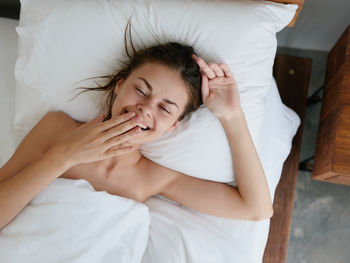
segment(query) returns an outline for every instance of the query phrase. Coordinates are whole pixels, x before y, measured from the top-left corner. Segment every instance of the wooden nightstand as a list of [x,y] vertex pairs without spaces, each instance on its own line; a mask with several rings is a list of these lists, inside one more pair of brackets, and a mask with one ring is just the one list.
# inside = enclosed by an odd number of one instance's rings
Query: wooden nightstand
[[349,25],[330,52],[328,56],[326,79],[323,98],[317,141],[312,178],[318,180],[346,185],[350,185],[350,27]]

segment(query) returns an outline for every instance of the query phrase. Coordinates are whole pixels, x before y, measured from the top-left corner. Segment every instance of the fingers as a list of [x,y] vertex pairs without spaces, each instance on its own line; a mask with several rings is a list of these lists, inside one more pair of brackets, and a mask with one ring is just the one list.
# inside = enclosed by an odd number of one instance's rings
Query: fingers
[[127,121],[135,117],[135,113],[133,112],[129,112],[124,114],[123,114],[111,119],[104,122],[100,124],[99,125],[99,132],[108,130],[111,128]]
[[233,76],[229,67],[227,67],[229,66],[223,63],[220,63],[219,66],[223,69],[225,76]]
[[202,101],[205,102],[209,95],[209,92],[208,79],[207,75],[203,73],[202,76]]
[[104,133],[101,138],[104,141],[106,141],[116,136],[120,135],[124,133],[135,127],[135,128],[135,132],[140,131],[140,128],[135,126],[139,123],[139,121],[138,117],[133,117],[132,119],[128,120],[123,123],[119,124],[104,132]]
[[219,67],[216,63],[210,63],[208,64],[210,68],[214,71],[216,76],[219,77],[224,77],[225,75],[223,69]]
[[202,58],[198,57],[193,54],[192,58],[193,57],[200,68],[200,70],[204,72],[208,77],[208,78],[212,79],[216,77],[216,75],[213,69],[210,67],[208,65]]
[[127,132],[118,136],[115,136],[104,142],[106,148],[117,147],[125,142],[132,137],[136,136],[140,134],[141,134],[141,129],[138,127],[134,127],[134,128]]
[[111,148],[109,149],[105,152],[106,158],[114,156],[122,155],[133,151],[134,149],[135,151],[135,147],[131,146],[125,146],[127,147],[117,148]]
[[129,146],[131,146],[133,145],[127,142],[125,142],[118,145],[114,146],[113,146],[108,149],[112,150],[116,150],[121,148],[125,148]]
[[207,75],[209,79],[212,79],[216,77],[227,77],[232,76],[231,70],[230,70],[229,66],[223,63],[218,64],[214,63],[211,63],[207,64],[202,58],[198,57],[194,54],[193,53],[192,57],[196,62],[202,71]]

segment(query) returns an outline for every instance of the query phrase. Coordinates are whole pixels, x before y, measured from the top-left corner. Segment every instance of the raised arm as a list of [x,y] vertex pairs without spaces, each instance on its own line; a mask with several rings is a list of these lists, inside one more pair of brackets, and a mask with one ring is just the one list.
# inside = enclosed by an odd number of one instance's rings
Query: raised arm
[[224,129],[229,142],[235,170],[236,181],[238,185],[238,189],[225,184],[200,179],[184,175],[179,173],[161,190],[161,194],[166,197],[193,209],[209,214],[221,217],[236,219],[251,220],[257,221],[271,217],[273,213],[273,208],[269,190],[265,175],[256,150],[248,129],[244,114],[240,105],[239,94],[235,82],[228,66],[224,64],[219,65],[212,63],[208,65],[205,61],[198,57],[194,57],[202,71],[202,89],[203,101],[208,108],[218,117]]

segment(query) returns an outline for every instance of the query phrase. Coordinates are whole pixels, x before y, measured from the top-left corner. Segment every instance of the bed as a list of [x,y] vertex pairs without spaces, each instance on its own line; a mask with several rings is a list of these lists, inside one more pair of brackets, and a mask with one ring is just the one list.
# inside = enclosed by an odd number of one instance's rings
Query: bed
[[[299,127],[298,134],[294,137],[292,149],[291,141],[285,144],[284,154],[273,168],[275,173],[281,175],[281,180],[273,183],[278,186],[274,195],[274,215],[272,219],[261,222],[235,222],[235,226],[230,230],[230,224],[228,220],[215,218],[186,208],[160,196],[156,196],[146,201],[145,206],[141,206],[123,198],[110,200],[124,206],[126,211],[133,211],[129,215],[129,220],[135,220],[135,224],[139,224],[138,235],[129,236],[136,229],[128,229],[127,225],[119,225],[128,235],[119,238],[127,243],[134,242],[138,245],[128,252],[129,258],[120,258],[118,262],[205,262],[230,262],[234,259],[238,262],[261,262],[264,254],[263,262],[284,262],[286,258],[297,170],[297,166],[300,147],[302,127],[310,68],[310,60],[303,64],[296,58],[292,59],[278,56],[274,67],[275,79],[271,80],[270,96],[277,101],[281,99],[289,108],[282,106],[292,124],[291,134]],[[17,36],[14,29],[18,25],[18,21],[7,19],[0,19],[1,35],[7,34],[5,38],[1,38],[0,61],[3,70],[1,74],[1,122],[5,124],[1,126],[1,148],[0,157],[1,165],[5,163],[15,149],[16,141],[13,128],[15,94],[14,89],[16,85],[13,73],[17,56]],[[55,188],[73,192],[79,190],[88,200],[92,190],[83,182],[77,182],[72,186],[67,186],[67,181],[62,179],[42,193],[40,197],[33,202],[32,206],[42,207],[42,211],[53,212],[45,206],[53,198],[52,193]],[[17,251],[23,251],[23,245],[19,239],[13,238],[18,230],[15,223],[12,228],[7,230],[8,239],[4,238],[4,231],[0,243],[4,246],[18,242],[16,246]],[[111,258],[120,256],[126,248],[114,249],[115,253],[101,260],[98,255],[99,251],[82,244],[81,248],[89,249],[88,260],[99,259],[104,262],[110,262]],[[285,68],[293,64],[299,67],[304,64],[303,70],[291,80]],[[35,216],[28,211],[16,221],[34,220]],[[26,233],[28,239],[41,233],[39,228],[33,228],[31,233]],[[112,224],[100,220],[101,231],[106,231]],[[11,247],[3,262],[11,262]],[[150,222],[139,219],[150,212]],[[176,228],[175,222],[182,222],[182,226],[190,226],[182,229]],[[302,1],[295,1],[300,5],[294,20],[290,25],[294,23],[302,5]],[[247,238],[243,235],[245,229],[249,229],[251,236]],[[33,242],[32,251],[40,247],[40,243]],[[263,162],[270,163],[276,160],[266,158]],[[224,253],[215,246],[215,242],[219,243]],[[283,160],[289,155],[282,171]],[[166,231],[171,233],[172,239],[165,235]],[[293,95],[287,88],[294,87]],[[144,241],[144,237],[149,235],[148,243]],[[200,233],[201,229],[207,229],[207,233]],[[272,125],[272,119],[264,121]],[[274,104],[265,100],[265,105]],[[91,223],[85,223],[84,227],[89,227]],[[45,257],[51,257],[52,253],[47,253]],[[136,249],[145,251],[137,254]],[[100,198],[105,202],[106,195]],[[61,238],[68,237],[63,234]],[[297,112],[300,119],[294,113]],[[214,249],[208,249],[211,245]],[[61,255],[62,251],[56,252]],[[111,214],[110,218],[116,215]],[[298,82],[303,79],[302,83]]]

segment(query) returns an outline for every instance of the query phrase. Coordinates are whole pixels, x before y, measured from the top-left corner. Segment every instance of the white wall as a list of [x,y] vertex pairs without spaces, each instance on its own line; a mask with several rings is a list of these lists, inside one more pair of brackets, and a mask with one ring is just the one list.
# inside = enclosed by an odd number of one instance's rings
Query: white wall
[[278,46],[283,47],[328,51],[330,50],[350,23],[350,0],[305,0],[305,3],[293,28],[287,27],[277,34]]

